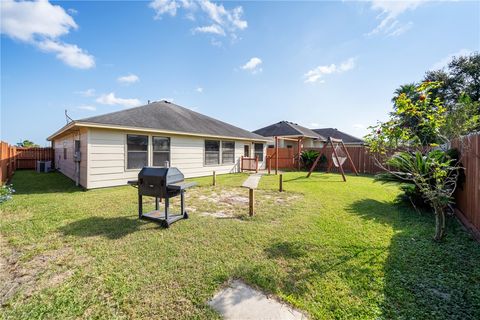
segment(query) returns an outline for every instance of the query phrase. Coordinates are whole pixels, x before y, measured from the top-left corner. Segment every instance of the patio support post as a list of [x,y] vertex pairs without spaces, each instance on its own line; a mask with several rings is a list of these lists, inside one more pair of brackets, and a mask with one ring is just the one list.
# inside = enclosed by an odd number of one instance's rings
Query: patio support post
[[299,137],[298,140],[298,149],[297,147],[298,151],[298,169],[300,172],[301,166],[300,161],[301,157],[302,147],[302,137]]
[[278,173],[278,138],[276,135],[275,140],[275,175],[279,174]]
[[214,186],[216,186],[216,173],[217,172],[213,171],[213,177],[212,175],[213,179],[212,184]]

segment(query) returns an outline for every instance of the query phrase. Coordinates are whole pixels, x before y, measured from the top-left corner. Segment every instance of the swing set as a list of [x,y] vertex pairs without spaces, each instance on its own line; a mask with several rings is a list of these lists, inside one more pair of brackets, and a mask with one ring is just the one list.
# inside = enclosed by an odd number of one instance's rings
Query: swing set
[[307,179],[310,176],[320,160],[320,159],[326,152],[327,147],[330,145],[333,151],[331,157],[332,161],[328,161],[327,173],[329,172],[332,166],[332,164],[339,169],[342,176],[344,182],[346,182],[346,178],[344,173],[343,166],[344,162],[348,159],[351,166],[355,174],[355,175],[359,176],[357,170],[354,164],[342,139],[337,139],[329,137],[326,142],[319,154],[315,160],[307,175]]

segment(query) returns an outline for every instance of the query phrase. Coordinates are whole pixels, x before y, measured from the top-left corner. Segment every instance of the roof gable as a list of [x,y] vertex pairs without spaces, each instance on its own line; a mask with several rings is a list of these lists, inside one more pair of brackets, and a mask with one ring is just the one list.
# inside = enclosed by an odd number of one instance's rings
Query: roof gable
[[194,134],[203,134],[211,136],[217,136],[258,140],[266,140],[258,135],[216,119],[207,116],[167,101],[158,101],[142,106],[78,120],[74,122],[81,123],[88,123],[117,126],[134,127]]
[[326,137],[330,137],[338,139],[343,139],[341,140],[345,143],[364,143],[364,140],[361,139],[348,134],[339,130],[335,128],[322,128],[318,129],[314,129],[312,130],[319,134]]
[[271,125],[254,131],[252,132],[260,135],[265,137],[284,136],[299,136],[317,139],[326,140],[323,136],[307,128],[291,122],[285,121],[281,121]]

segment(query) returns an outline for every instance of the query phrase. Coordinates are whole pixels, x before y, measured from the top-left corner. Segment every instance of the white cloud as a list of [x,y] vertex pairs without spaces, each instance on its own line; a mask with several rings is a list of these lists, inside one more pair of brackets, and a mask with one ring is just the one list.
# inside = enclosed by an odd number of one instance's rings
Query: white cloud
[[133,107],[138,106],[141,104],[140,100],[136,99],[130,99],[120,98],[116,97],[114,93],[112,92],[110,93],[101,95],[101,96],[96,99],[96,102],[107,105],[118,105],[126,107]]
[[73,14],[71,15],[75,15],[79,12],[77,10],[73,8],[69,8],[68,10],[67,8],[68,13]]
[[1,18],[0,29],[1,33],[13,39],[31,44],[41,49],[42,51],[55,53],[58,59],[70,66],[84,69],[93,67],[95,65],[94,58],[85,51],[74,44],[68,44],[61,42],[58,38],[69,33],[70,29],[78,29],[78,26],[70,15],[59,5],[53,5],[46,1],[21,1],[5,0],[1,2],[0,13]]
[[202,87],[198,87],[194,90],[199,93],[203,93],[203,89],[204,90]]
[[87,89],[83,91],[77,91],[74,93],[79,94],[86,97],[91,97],[95,95],[95,89],[91,88]]
[[355,58],[349,58],[349,59],[341,63],[337,66],[336,64],[325,65],[319,66],[311,70],[304,74],[304,79],[305,77],[304,83],[311,83],[318,82],[323,83],[324,81],[323,76],[336,73],[342,73],[350,70],[355,67]]
[[180,5],[177,1],[173,0],[155,0],[151,2],[150,1],[149,7],[150,7],[156,11],[155,19],[160,19],[163,14],[168,14],[172,16],[175,16]]
[[445,57],[440,60],[434,64],[431,68],[431,70],[436,70],[441,69],[447,66],[450,61],[455,57],[462,56],[470,55],[472,52],[471,50],[467,49],[462,49]]
[[262,60],[261,59],[257,57],[252,57],[247,63],[242,66],[241,65],[241,69],[249,71],[255,74],[262,71],[262,68],[259,66],[262,64]]
[[411,0],[405,1],[387,0],[371,0],[371,9],[380,12],[376,19],[381,19],[380,23],[371,31],[366,35],[370,36],[380,34],[384,34],[388,36],[399,36],[412,28],[414,22],[402,23],[397,18],[406,11],[415,9],[428,0]]
[[118,79],[117,77],[117,81],[123,84],[131,84],[139,81],[140,80],[138,76],[133,74],[129,74],[129,75],[119,77]]
[[221,4],[217,4],[209,0],[200,0],[196,1],[186,0],[153,0],[149,5],[156,12],[155,19],[159,19],[164,15],[176,16],[178,10],[182,9],[185,13],[185,17],[189,20],[194,21],[199,21],[208,22],[203,26],[198,26],[193,29],[193,33],[209,33],[215,35],[222,36],[229,35],[232,39],[236,39],[236,32],[243,30],[248,27],[248,23],[243,17],[243,9],[240,5],[232,9],[227,9]]
[[83,106],[78,106],[77,109],[79,109],[89,111],[96,111],[96,107],[95,106],[85,105],[81,105]]
[[409,22],[407,23],[402,25],[397,28],[396,28],[392,31],[388,33],[388,36],[392,37],[401,35],[402,34],[409,30],[413,27],[413,22]]
[[38,43],[38,46],[42,51],[55,53],[57,58],[62,61],[66,64],[73,67],[81,69],[87,69],[92,68],[95,64],[94,57],[83,50],[76,45],[68,44],[60,42],[49,40],[45,40]]
[[193,31],[195,33],[199,32],[200,33],[210,33],[219,35],[224,36],[226,35],[224,30],[223,29],[223,28],[216,24],[212,24],[212,25],[200,27],[196,27]]

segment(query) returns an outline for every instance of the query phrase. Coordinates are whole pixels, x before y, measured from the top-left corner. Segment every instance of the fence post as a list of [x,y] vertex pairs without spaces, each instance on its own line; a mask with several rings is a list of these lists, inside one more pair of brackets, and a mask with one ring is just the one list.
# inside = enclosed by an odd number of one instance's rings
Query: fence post
[[249,216],[253,216],[254,214],[254,190],[253,188],[249,188]]
[[283,192],[283,174],[280,174],[279,177],[279,192]]
[[213,171],[213,181],[212,182],[213,186],[216,186],[216,173],[217,172]]
[[258,173],[258,154],[255,158],[256,169],[255,172]]
[[241,156],[240,165],[240,172],[243,172],[243,156]]

